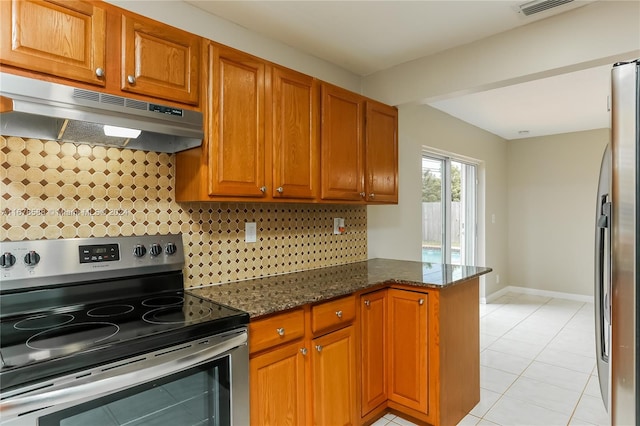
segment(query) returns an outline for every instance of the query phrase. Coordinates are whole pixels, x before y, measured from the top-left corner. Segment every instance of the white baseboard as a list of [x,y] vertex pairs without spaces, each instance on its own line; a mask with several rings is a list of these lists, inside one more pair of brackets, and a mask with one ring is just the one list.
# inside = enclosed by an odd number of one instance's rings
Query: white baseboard
[[580,302],[593,303],[593,296],[583,295],[568,293],[522,287],[514,286],[508,286],[480,299],[480,302],[484,304],[492,302],[504,295],[508,293],[516,293],[555,298],[571,300]]

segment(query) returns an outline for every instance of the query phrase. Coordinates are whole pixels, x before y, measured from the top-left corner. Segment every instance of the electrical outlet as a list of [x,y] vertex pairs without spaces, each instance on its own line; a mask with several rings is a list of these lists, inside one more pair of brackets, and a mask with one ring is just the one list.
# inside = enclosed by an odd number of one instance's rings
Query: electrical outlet
[[256,223],[254,222],[246,222],[245,225],[245,242],[248,243],[255,243],[257,240],[257,232]]
[[500,282],[500,275],[498,274],[496,274],[496,284],[499,284]]
[[345,223],[344,218],[334,218],[334,234],[339,235],[345,233]]

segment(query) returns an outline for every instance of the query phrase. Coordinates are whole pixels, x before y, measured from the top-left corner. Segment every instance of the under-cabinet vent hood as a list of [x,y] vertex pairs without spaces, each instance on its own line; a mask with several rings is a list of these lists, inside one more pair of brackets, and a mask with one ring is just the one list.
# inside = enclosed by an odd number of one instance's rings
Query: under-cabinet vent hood
[[200,112],[132,99],[0,72],[0,135],[11,136],[110,146],[160,152],[176,152],[200,146],[204,137],[203,126],[203,116]]

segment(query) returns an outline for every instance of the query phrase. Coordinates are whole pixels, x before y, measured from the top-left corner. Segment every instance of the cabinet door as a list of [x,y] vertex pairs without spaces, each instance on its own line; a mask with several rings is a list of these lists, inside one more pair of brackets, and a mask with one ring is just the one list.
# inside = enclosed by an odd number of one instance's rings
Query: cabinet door
[[318,88],[316,80],[312,77],[283,68],[274,67],[272,76],[273,104],[273,185],[272,194],[274,198],[313,198],[317,197],[319,160],[318,151],[318,113],[319,107]]
[[386,289],[361,296],[360,310],[361,314],[361,399],[362,403],[361,416],[363,417],[387,400],[387,358],[386,354],[387,320],[388,307]]
[[389,329],[393,330],[389,336],[389,399],[405,406],[427,414],[428,383],[427,366],[427,294],[395,289],[390,289],[388,293],[389,301]]
[[61,77],[103,86],[105,82],[102,74],[98,69],[105,69],[105,37],[106,11],[97,4],[81,1],[50,2],[44,1],[9,0],[0,2],[0,63]]
[[373,101],[366,101],[366,131],[365,142],[366,164],[366,201],[375,202],[398,203],[398,151],[397,134],[398,112],[396,108]]
[[210,107],[208,112],[209,126],[208,138],[210,147],[209,156],[209,195],[256,197],[264,197],[267,190],[265,186],[264,106],[265,84],[265,63],[257,58],[229,48],[211,45],[209,50],[210,54],[209,80],[210,86]]
[[356,94],[334,86],[323,84],[322,89],[321,122],[321,198],[339,200],[363,200],[364,192],[364,157],[362,136],[363,110],[363,98]]
[[305,424],[305,357],[302,342],[288,345],[265,353],[250,360],[250,416],[252,425],[289,425],[296,426]]
[[200,37],[172,27],[139,17],[122,15],[122,52],[121,89],[125,91],[196,105],[199,99],[199,74],[201,47]]
[[357,411],[355,393],[356,388],[355,383],[355,339],[353,326],[349,326],[313,340],[311,349],[312,357],[313,420],[315,425],[329,425],[336,426],[357,424]]

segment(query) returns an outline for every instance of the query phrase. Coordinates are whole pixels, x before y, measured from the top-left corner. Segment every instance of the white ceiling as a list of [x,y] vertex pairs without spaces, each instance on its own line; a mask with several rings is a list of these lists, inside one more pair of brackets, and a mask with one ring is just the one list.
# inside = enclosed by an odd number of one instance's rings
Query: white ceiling
[[[242,1],[185,0],[190,4],[253,31],[340,66],[358,75],[365,76],[390,67],[506,31],[560,13],[571,13],[572,9],[588,4],[594,0],[577,1],[527,18],[516,12],[516,6],[525,2],[504,0],[436,1],[431,0],[413,1],[386,0],[378,1]],[[607,66],[439,101],[430,105],[460,119],[507,139],[513,139],[609,127],[609,114],[606,107],[611,67]],[[519,134],[526,129],[528,134]]]

